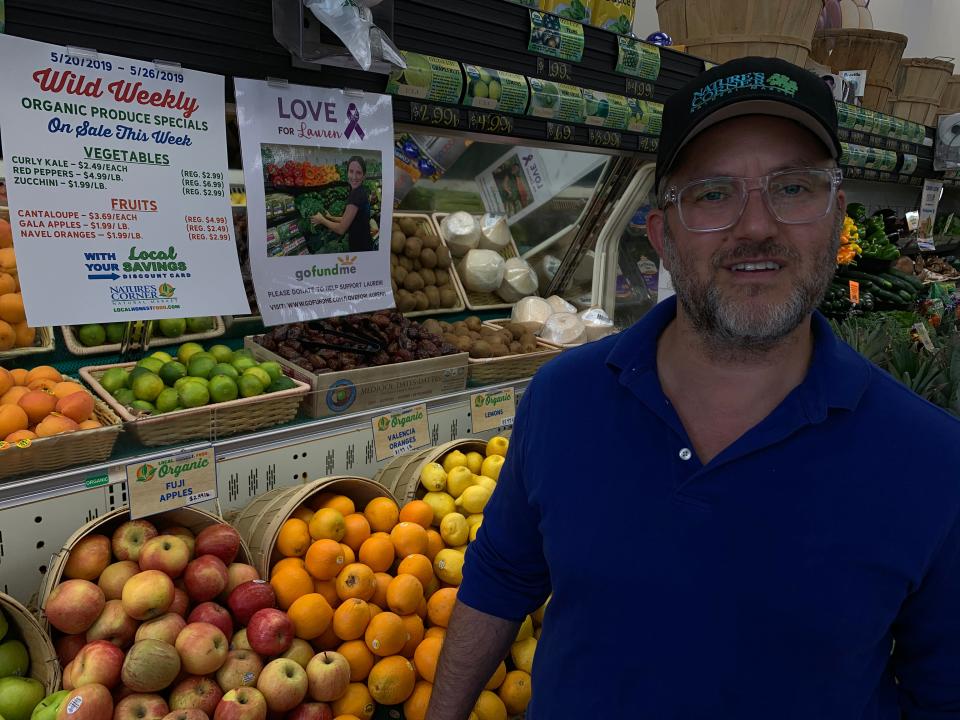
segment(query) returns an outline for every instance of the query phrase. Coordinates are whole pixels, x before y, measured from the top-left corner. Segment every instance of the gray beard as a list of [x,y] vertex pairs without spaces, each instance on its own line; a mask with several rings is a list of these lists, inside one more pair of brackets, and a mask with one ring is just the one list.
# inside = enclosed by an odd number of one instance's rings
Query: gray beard
[[[835,273],[839,235],[844,215],[838,210],[830,242],[814,260],[814,265],[810,273],[800,279],[786,301],[780,304],[749,308],[734,300],[725,299],[718,288],[697,278],[694,268],[679,255],[666,221],[664,227],[664,258],[672,268],[671,277],[678,300],[709,355],[723,359],[761,356],[767,354],[785,340],[814,310],[822,301]],[[800,261],[798,253],[771,240],[738,247],[732,251],[719,253],[711,259],[715,270],[736,259],[762,256],[776,256],[795,263]]]

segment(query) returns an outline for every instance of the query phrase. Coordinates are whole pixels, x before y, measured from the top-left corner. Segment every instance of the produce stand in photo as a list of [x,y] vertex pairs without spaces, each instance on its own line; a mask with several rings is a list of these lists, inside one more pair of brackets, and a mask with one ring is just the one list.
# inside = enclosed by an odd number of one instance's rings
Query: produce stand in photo
[[[226,324],[221,316],[213,316],[213,326],[210,330],[199,333],[186,333],[177,337],[171,338],[158,334],[156,323],[149,343],[149,348],[163,347],[191,342],[200,343],[204,341],[223,336],[226,331]],[[94,355],[111,354],[119,354],[121,350],[121,343],[110,343],[88,347],[81,343],[73,326],[62,326],[65,345],[71,354],[82,357]]]

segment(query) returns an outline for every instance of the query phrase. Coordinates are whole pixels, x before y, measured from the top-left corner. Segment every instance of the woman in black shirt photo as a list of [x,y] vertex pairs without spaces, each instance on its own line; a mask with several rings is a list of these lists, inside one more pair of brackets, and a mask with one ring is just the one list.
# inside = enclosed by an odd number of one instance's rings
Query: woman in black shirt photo
[[348,252],[361,252],[374,250],[370,225],[371,213],[371,206],[369,193],[363,185],[366,173],[366,161],[357,155],[349,158],[347,178],[350,190],[343,216],[339,218],[319,213],[310,218],[313,223],[322,225],[337,235],[348,234]]

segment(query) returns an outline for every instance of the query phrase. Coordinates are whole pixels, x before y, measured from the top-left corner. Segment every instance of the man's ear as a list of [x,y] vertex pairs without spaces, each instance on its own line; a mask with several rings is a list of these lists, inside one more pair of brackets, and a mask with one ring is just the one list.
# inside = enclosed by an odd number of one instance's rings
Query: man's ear
[[847,202],[845,193],[842,189],[837,191],[837,206],[844,216],[846,215],[846,210]]
[[648,214],[647,219],[647,233],[649,241],[666,267],[666,263],[664,260],[664,233],[666,221],[665,211],[660,209],[651,209]]

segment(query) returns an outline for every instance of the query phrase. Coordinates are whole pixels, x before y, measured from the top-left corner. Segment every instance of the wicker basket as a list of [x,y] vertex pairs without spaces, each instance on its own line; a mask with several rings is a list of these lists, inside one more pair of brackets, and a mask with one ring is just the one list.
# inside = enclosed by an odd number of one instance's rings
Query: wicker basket
[[37,330],[33,346],[17,348],[0,352],[0,360],[7,360],[27,356],[49,352],[55,349],[55,343],[53,327],[39,327]]
[[935,123],[943,95],[952,76],[954,64],[943,60],[926,58],[908,58],[901,61],[897,75],[891,111],[895,116],[927,126]]
[[[48,570],[41,587],[37,604],[38,608],[43,609],[50,595],[63,578],[63,574],[70,552],[81,539],[92,533],[98,533],[111,536],[114,530],[129,519],[129,508],[120,508],[93,520],[82,526],[67,539],[61,549],[53,555],[48,565]],[[195,507],[182,507],[146,519],[161,529],[168,527],[183,526],[197,534],[206,527],[225,522],[218,516]],[[235,561],[251,564],[251,553],[241,537],[240,547]],[[44,616],[40,618],[46,632],[50,632],[50,625]]]
[[[188,342],[199,342],[223,336],[226,330],[225,324],[221,316],[214,316],[214,327],[210,330],[203,333],[185,334],[176,338],[169,338],[153,335],[148,346],[152,348],[181,344]],[[67,348],[74,356],[86,356],[106,354],[119,354],[121,350],[121,344],[117,343],[100,345],[92,347],[87,347],[81,344],[77,338],[72,326],[62,326],[62,330]]]
[[960,75],[955,74],[948,79],[946,88],[941,99],[940,107],[937,114],[949,114],[960,113]]
[[104,402],[94,395],[94,416],[104,427],[84,430],[33,440],[25,447],[13,445],[4,451],[0,463],[0,480],[21,476],[52,472],[79,465],[103,462],[109,459],[122,427],[121,418]]
[[[410,317],[428,316],[463,312],[466,308],[464,300],[465,296],[462,287],[458,282],[454,268],[450,266],[449,273],[452,280],[451,284],[457,297],[457,302],[455,306],[448,308],[431,309],[420,311],[405,312],[403,316]],[[439,232],[438,228],[431,220],[430,215],[418,213],[394,213],[394,219],[412,219],[418,224],[418,232],[437,237],[442,245],[446,248],[446,244]]]
[[21,640],[27,648],[30,661],[29,676],[43,684],[47,695],[55,692],[60,688],[61,678],[61,671],[55,650],[49,635],[39,621],[31,614],[29,610],[12,597],[0,592],[0,609],[7,619],[12,632],[5,636],[4,640],[15,638]]
[[420,485],[419,480],[423,466],[432,462],[438,462],[449,452],[456,450],[466,453],[475,452],[485,455],[487,441],[476,439],[459,439],[396,458],[375,477],[376,481],[382,483],[399,501],[401,506],[426,494],[426,490]]
[[395,498],[381,485],[366,478],[347,476],[330,476],[301,485],[276,489],[256,497],[230,521],[246,542],[251,551],[251,563],[264,578],[268,577],[273,564],[283,556],[274,548],[281,528],[298,507],[320,492],[330,492],[351,497],[359,511],[371,500],[377,497]]
[[80,369],[81,376],[106,403],[127,423],[127,430],[140,444],[148,446],[162,446],[202,439],[214,439],[252,431],[289,422],[296,417],[300,402],[310,389],[308,384],[294,379],[296,388],[189,409],[177,410],[157,416],[137,417],[115,399],[98,381],[105,372],[115,367],[132,368],[136,363],[121,363],[101,366],[89,366]]
[[816,32],[813,38],[811,57],[816,61],[828,66],[836,73],[845,70],[867,69],[867,79],[862,102],[863,107],[886,113],[888,99],[894,88],[898,67],[907,43],[907,36],[897,33],[863,29],[830,29]]
[[765,0],[758,2],[751,0],[657,0],[656,6],[661,30],[669,34],[677,44],[685,45],[688,53],[720,63],[736,58],[748,56],[778,57],[803,67],[810,52],[812,37],[823,6],[823,0]]
[[[468,381],[479,384],[492,384],[505,381],[532,377],[541,366],[558,355],[562,351],[557,347],[538,340],[537,344],[540,349],[535,352],[496,358],[468,359]],[[495,320],[483,324],[493,327],[500,327],[510,320]]]

